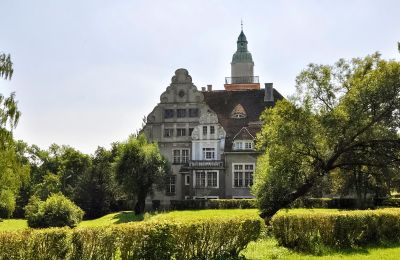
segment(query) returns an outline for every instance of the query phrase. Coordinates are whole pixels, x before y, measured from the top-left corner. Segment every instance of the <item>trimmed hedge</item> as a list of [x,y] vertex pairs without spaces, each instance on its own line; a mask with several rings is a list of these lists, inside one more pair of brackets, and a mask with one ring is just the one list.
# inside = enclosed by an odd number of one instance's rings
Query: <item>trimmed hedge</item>
[[243,209],[256,208],[256,199],[212,199],[208,201],[208,207],[211,209],[231,209],[238,208]]
[[387,242],[400,242],[400,209],[391,208],[386,209],[347,211],[334,211],[330,212],[326,210],[294,210],[286,212],[282,211],[275,215],[271,220],[273,233],[280,245],[306,252],[316,252],[322,247],[347,248],[367,245],[368,244],[378,245]]
[[0,259],[124,259],[224,259],[237,257],[240,251],[244,249],[249,242],[257,239],[263,224],[261,220],[244,217],[237,217],[229,219],[215,219],[176,223],[150,221],[129,223],[97,228],[56,228],[37,230],[31,229],[18,232],[0,232]]
[[171,210],[182,210],[205,209],[232,209],[239,208],[241,209],[256,208],[256,199],[212,199],[206,200],[201,199],[197,200],[171,200]]

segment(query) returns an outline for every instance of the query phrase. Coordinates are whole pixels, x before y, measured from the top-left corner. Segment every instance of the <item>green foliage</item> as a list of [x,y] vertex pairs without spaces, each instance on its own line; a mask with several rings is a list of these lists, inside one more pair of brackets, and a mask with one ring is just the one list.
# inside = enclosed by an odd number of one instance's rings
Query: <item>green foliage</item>
[[[278,102],[274,108],[266,110],[261,117],[264,125],[258,137],[258,148],[266,150],[258,159],[253,189],[263,216],[269,218],[281,208],[287,206],[296,199],[305,195],[323,178],[336,171],[350,171],[358,168],[373,175],[376,180],[387,177],[381,170],[388,168],[398,168],[399,161],[400,138],[398,132],[400,125],[400,115],[398,111],[400,104],[400,63],[392,60],[388,61],[381,59],[379,53],[360,59],[354,59],[350,61],[340,60],[333,66],[312,64],[296,78],[297,92],[291,99]],[[360,194],[371,187],[363,184]]]
[[382,206],[393,207],[400,207],[400,198],[389,198],[382,201]]
[[25,208],[25,216],[28,221],[28,225],[35,228],[54,227],[61,227],[65,226],[74,227],[82,220],[84,212],[70,200],[61,194],[53,194],[44,201],[39,200],[35,195],[30,200],[28,204]]
[[0,251],[0,259],[115,259],[117,256],[122,259],[225,259],[237,257],[239,253],[249,242],[257,239],[262,225],[260,219],[244,217],[232,217],[225,219],[205,219],[194,221],[190,220],[179,222],[155,221],[107,226],[96,228],[78,228],[74,229],[58,228],[25,231],[21,232],[0,232],[0,248],[5,249]]
[[11,79],[13,72],[13,62],[12,64],[11,58],[9,54],[7,55],[4,53],[0,53],[0,77],[4,78],[5,79]]
[[16,203],[14,193],[9,190],[1,190],[0,193],[0,218],[10,218],[15,209]]
[[45,200],[53,193],[57,193],[61,192],[61,183],[60,176],[51,173],[47,173],[43,178],[43,181],[33,187],[33,195],[40,198],[41,200]]
[[377,245],[390,242],[400,242],[400,210],[392,208],[360,211],[315,211],[305,210],[301,211],[297,210],[287,212],[283,211],[279,212],[271,220],[274,235],[277,239],[280,245],[302,251],[316,253],[324,247],[345,248],[367,245]]
[[208,201],[208,208],[215,209],[235,209],[235,208],[239,209],[243,209],[256,208],[256,200],[254,199],[212,199]]
[[156,185],[161,186],[168,171],[168,161],[162,156],[156,143],[149,143],[144,135],[140,135],[137,137],[132,137],[128,139],[128,141],[119,145],[119,154],[116,161],[116,179],[123,187],[125,192],[133,198],[136,198],[137,202],[135,206],[135,213],[140,214],[144,212],[145,202],[146,197],[153,192],[152,186]]

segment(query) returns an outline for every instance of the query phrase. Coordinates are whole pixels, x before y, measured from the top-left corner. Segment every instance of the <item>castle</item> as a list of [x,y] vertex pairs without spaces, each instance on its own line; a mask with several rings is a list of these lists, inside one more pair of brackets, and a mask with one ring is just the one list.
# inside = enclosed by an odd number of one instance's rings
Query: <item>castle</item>
[[231,67],[231,77],[225,78],[224,90],[213,90],[211,85],[198,90],[186,69],[180,69],[176,70],[170,84],[160,97],[160,101],[148,116],[146,125],[143,130],[148,139],[158,143],[161,153],[171,162],[171,170],[167,177],[166,188],[163,193],[156,193],[154,198],[161,201],[161,206],[168,206],[172,200],[223,198],[253,198],[250,191],[253,181],[257,156],[261,153],[256,151],[254,145],[256,134],[261,130],[262,124],[259,118],[263,110],[274,105],[276,101],[283,98],[281,94],[273,88],[273,83],[265,83],[264,89],[260,88],[259,77],[254,75],[254,64],[252,56],[247,47],[248,42],[242,29],[237,41],[237,49],[232,58]]

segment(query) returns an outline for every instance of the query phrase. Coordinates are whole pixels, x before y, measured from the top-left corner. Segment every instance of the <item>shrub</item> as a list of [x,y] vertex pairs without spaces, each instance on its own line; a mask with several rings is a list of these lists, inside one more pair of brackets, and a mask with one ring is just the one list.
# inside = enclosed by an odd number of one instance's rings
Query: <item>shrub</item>
[[27,220],[30,227],[38,228],[51,227],[61,227],[65,226],[74,227],[82,220],[84,212],[70,200],[61,194],[53,194],[45,200],[47,201],[40,201],[37,197],[33,196],[30,200],[28,204],[25,208],[25,216]]
[[389,209],[346,211],[326,211],[294,210],[287,212],[280,212],[273,217],[271,221],[273,234],[281,245],[302,251],[311,252],[316,252],[320,246],[343,248],[355,247],[370,244],[376,245],[387,242],[400,242],[400,209],[388,208]]
[[1,191],[0,192],[0,218],[10,218],[15,209],[16,205],[16,201],[13,193],[9,190],[3,190]]
[[208,201],[208,208],[215,209],[229,209],[238,208],[245,209],[252,208],[256,208],[256,199],[212,199]]
[[395,197],[393,198],[384,199],[381,204],[382,206],[395,207],[400,207],[400,198]]
[[225,259],[237,257],[239,253],[249,242],[258,238],[262,225],[261,219],[257,219],[245,217],[234,217],[230,219],[210,219],[195,221],[172,222],[152,221],[137,222],[94,228],[55,228],[9,232],[0,232],[0,259],[112,259],[116,258],[127,259]]

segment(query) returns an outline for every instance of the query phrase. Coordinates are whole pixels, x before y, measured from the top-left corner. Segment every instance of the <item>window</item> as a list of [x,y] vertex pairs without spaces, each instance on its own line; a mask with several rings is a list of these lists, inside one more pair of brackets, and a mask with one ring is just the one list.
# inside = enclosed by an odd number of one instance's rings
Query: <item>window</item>
[[187,163],[189,160],[189,150],[187,149],[182,149],[181,152],[181,162],[183,163]]
[[172,137],[173,135],[174,129],[172,128],[165,128],[164,131],[164,137]]
[[174,149],[173,152],[173,163],[176,164],[183,164],[188,162],[189,158],[189,149]]
[[204,172],[196,172],[196,187],[207,187],[205,186],[206,184],[206,173]]
[[217,172],[207,172],[207,186],[210,187],[217,187]]
[[189,128],[189,136],[191,136],[194,129],[195,128]]
[[177,109],[177,117],[180,118],[186,117],[186,109]]
[[208,187],[213,188],[217,188],[219,187],[218,176],[218,172],[216,171],[196,171],[195,174],[195,181],[194,186],[199,188],[204,188]]
[[197,108],[196,108],[190,108],[189,111],[189,117],[198,117],[198,113],[199,115],[198,110]]
[[168,195],[174,195],[176,190],[176,176],[169,176],[168,178],[167,176],[167,180],[166,193]]
[[234,150],[252,150],[254,149],[254,145],[253,141],[234,141],[234,145],[233,146]]
[[186,129],[184,128],[177,128],[177,137],[187,136],[186,135]]
[[251,142],[248,141],[246,142],[245,143],[245,149],[248,150],[253,149],[253,142],[249,141]]
[[233,187],[251,187],[253,184],[254,164],[233,164]]
[[203,126],[203,135],[207,135],[207,126]]
[[188,175],[185,175],[185,185],[190,185],[190,175],[186,174]]
[[215,127],[214,126],[210,126],[210,134],[214,134],[215,132]]
[[215,159],[215,149],[213,148],[203,148],[203,160],[211,160]]
[[164,112],[164,118],[173,118],[174,116],[174,110],[172,109],[165,109]]

